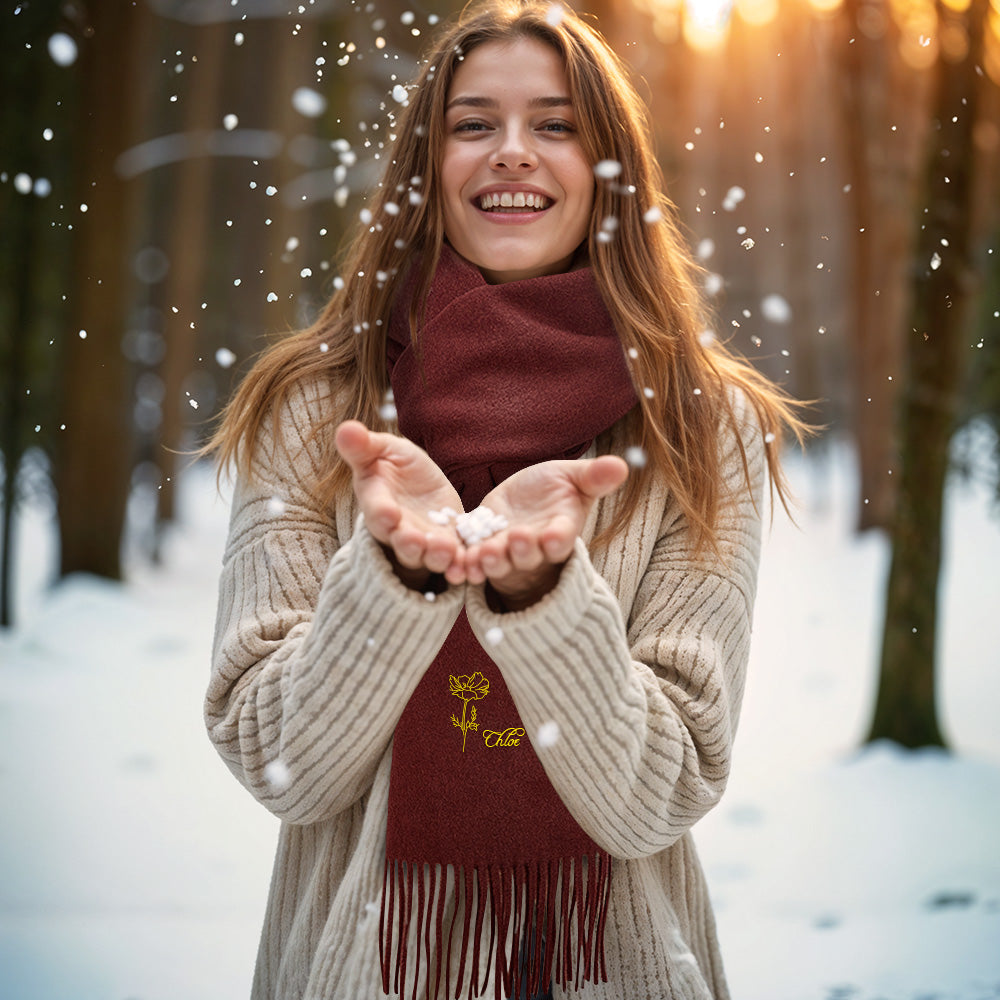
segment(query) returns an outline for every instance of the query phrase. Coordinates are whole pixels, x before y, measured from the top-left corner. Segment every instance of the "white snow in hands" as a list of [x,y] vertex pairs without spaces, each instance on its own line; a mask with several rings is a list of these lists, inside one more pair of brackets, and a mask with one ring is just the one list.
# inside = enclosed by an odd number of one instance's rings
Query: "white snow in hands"
[[464,542],[468,545],[476,544],[485,540],[508,527],[508,521],[504,516],[496,513],[486,506],[479,506],[470,512],[459,515],[456,519],[455,524],[456,530]]
[[508,527],[508,519],[485,506],[480,506],[469,512],[460,514],[452,508],[447,506],[437,510],[429,511],[427,517],[434,523],[443,526],[453,522],[458,535],[466,545],[478,544]]

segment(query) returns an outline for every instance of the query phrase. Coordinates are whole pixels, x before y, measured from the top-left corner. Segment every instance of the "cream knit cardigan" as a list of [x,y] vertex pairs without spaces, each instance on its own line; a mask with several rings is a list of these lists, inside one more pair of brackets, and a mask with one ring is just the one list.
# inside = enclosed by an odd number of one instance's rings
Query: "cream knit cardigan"
[[[527,610],[499,615],[488,609],[482,587],[452,586],[432,601],[403,585],[358,517],[353,495],[326,509],[313,494],[322,451],[308,433],[332,406],[328,390],[299,388],[279,418],[286,453],[274,448],[271,429],[254,456],[253,475],[237,480],[222,574],[212,672],[204,711],[210,738],[236,778],[282,823],[254,981],[253,1000],[376,1000],[381,994],[378,937],[392,740],[395,723],[464,604],[477,637],[499,625],[504,639],[485,645],[502,672],[530,736],[552,721],[560,734],[553,745],[536,749],[556,790],[585,831],[614,857],[605,943],[608,983],[581,988],[580,1000],[722,1000],[728,998],[706,883],[688,830],[721,799],[744,685],[759,553],[764,442],[758,425],[746,417],[742,431],[755,497],[746,490],[743,465],[732,428],[721,439],[724,478],[735,499],[724,510],[719,531],[721,559],[693,559],[689,527],[668,490],[654,484],[623,532],[606,548],[588,554],[587,543],[612,515],[612,500],[598,503],[553,592]],[[626,444],[613,428],[609,446],[620,453]]]

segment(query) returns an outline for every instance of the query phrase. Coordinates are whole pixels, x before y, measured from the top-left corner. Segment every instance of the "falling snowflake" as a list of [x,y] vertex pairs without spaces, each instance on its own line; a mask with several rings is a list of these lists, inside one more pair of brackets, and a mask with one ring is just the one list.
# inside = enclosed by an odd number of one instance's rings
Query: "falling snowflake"
[[498,645],[504,638],[503,630],[499,626],[495,626],[488,629],[485,634],[486,641],[492,645]]
[[761,310],[764,318],[774,323],[784,324],[789,322],[792,317],[792,311],[790,305],[784,297],[776,293],[771,293],[763,298],[761,302]]
[[299,87],[293,92],[291,100],[293,108],[300,114],[309,118],[318,118],[325,112],[327,105],[327,100],[322,94],[308,87]]
[[78,48],[74,39],[68,34],[61,32],[56,32],[48,40],[48,52],[53,61],[60,66],[70,66],[76,61],[78,54]]
[[[394,402],[394,398],[391,388],[386,394],[383,403],[379,409],[379,414],[382,419],[388,422],[396,421],[397,417],[397,410]],[[355,326],[355,332],[360,332],[360,328]]]
[[558,724],[554,721],[550,720],[542,724],[539,728],[536,735],[536,742],[539,748],[549,748],[553,746],[558,742],[560,735],[560,730]]
[[647,457],[644,449],[639,446],[631,446],[625,449],[624,457],[629,466],[636,468],[641,468],[645,466],[647,462]]
[[714,296],[720,293],[724,287],[724,279],[717,273],[711,272],[705,275],[704,286],[705,291],[708,296]]
[[221,367],[227,369],[233,365],[237,359],[236,354],[226,347],[218,349],[215,353],[215,359],[217,364]]
[[727,192],[722,204],[724,210],[732,212],[744,200],[746,193],[742,187],[736,186],[732,186]]
[[264,769],[264,776],[265,780],[274,790],[279,791],[286,789],[291,784],[291,774],[287,765],[279,758],[266,765]]
[[607,159],[599,162],[593,168],[595,174],[598,178],[606,180],[611,180],[619,176],[622,171],[622,164],[616,160]]

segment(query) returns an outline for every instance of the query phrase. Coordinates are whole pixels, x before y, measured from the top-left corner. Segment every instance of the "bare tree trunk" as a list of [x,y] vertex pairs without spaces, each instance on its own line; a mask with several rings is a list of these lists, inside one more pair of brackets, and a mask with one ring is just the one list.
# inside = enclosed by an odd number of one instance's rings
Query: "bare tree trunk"
[[7,396],[3,410],[4,417],[0,440],[3,458],[2,521],[0,525],[0,627],[13,625],[13,567],[14,523],[18,475],[24,450],[23,403],[28,376],[28,346],[31,327],[32,267],[35,262],[35,236],[39,222],[33,201],[27,196],[14,194],[4,216],[7,221],[5,228],[8,245],[17,250],[4,263],[10,265],[10,286],[4,290],[4,296],[9,298],[3,311],[9,322],[9,349],[5,351],[4,391]]
[[[19,192],[10,181],[0,186],[0,216],[3,220],[4,239],[0,245],[0,354],[3,398],[0,402],[0,450],[3,456],[2,517],[0,524],[0,626],[13,625],[13,546],[18,473],[25,446],[25,387],[29,384],[27,351],[31,330],[32,268],[36,263],[35,235],[40,224],[37,199],[31,194]],[[33,70],[26,55],[26,37],[36,46],[55,18],[44,9],[32,12],[35,21],[28,21],[22,35],[13,35],[0,49],[3,64],[0,68],[0,145],[5,161],[32,178],[36,176],[38,163],[32,135],[36,128],[40,91],[38,86],[17,97],[18,74]]]
[[138,20],[146,15],[141,5],[94,2],[87,11],[88,33],[80,51],[81,110],[78,137],[80,161],[78,203],[81,207],[76,225],[76,286],[71,307],[72,327],[67,333],[62,401],[62,433],[56,471],[61,551],[61,575],[83,571],[115,579],[121,578],[120,552],[132,462],[132,438],[128,388],[129,370],[122,348],[127,302],[127,255],[130,245],[129,187],[115,173],[115,159],[128,145],[134,82],[130,76],[132,60],[146,55],[134,52]]
[[[206,282],[207,250],[211,212],[211,195],[214,161],[206,156],[192,156],[180,163],[174,193],[174,210],[170,217],[167,255],[170,268],[166,285],[166,302],[178,311],[166,310],[166,350],[161,368],[164,390],[160,443],[155,456],[160,473],[157,517],[158,529],[175,518],[177,451],[182,447],[187,417],[191,411],[182,386],[195,364],[197,337],[195,325],[201,314],[199,306]],[[192,91],[186,99],[185,132],[218,128],[222,79],[223,49],[230,33],[229,25],[222,23],[199,28],[198,59]]]
[[890,48],[896,43],[889,28],[882,29],[890,36],[868,37],[861,20],[877,10],[888,24],[891,16],[885,3],[871,9],[859,0],[845,0],[840,50],[843,136],[851,188],[850,201],[852,226],[847,238],[853,274],[849,285],[851,301],[847,319],[853,388],[852,425],[858,459],[860,493],[857,518],[858,530],[888,527],[894,506],[894,484],[887,471],[895,465],[893,436],[899,365],[901,358],[898,334],[886,307],[885,232],[891,226],[892,206],[883,200],[878,178],[885,172],[888,94],[890,87]]
[[937,596],[941,556],[941,523],[950,438],[954,430],[963,378],[962,358],[974,289],[973,236],[976,230],[974,167],[977,159],[974,135],[981,88],[975,67],[981,63],[988,0],[974,0],[964,14],[954,14],[939,3],[940,19],[962,19],[970,43],[962,61],[951,62],[940,54],[935,68],[936,88],[916,249],[916,265],[906,348],[908,366],[900,422],[901,463],[896,514],[892,528],[892,555],[887,592],[879,687],[869,740],[887,738],[908,747],[945,744],[937,714],[935,684]]

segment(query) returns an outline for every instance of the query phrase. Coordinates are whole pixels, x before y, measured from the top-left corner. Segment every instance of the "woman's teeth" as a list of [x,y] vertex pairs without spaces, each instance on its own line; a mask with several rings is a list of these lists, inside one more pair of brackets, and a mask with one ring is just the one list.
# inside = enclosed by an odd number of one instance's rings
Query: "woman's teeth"
[[550,203],[548,198],[540,194],[528,192],[502,192],[482,195],[480,201],[481,210],[489,211],[499,208],[507,208],[541,210],[547,208]]

